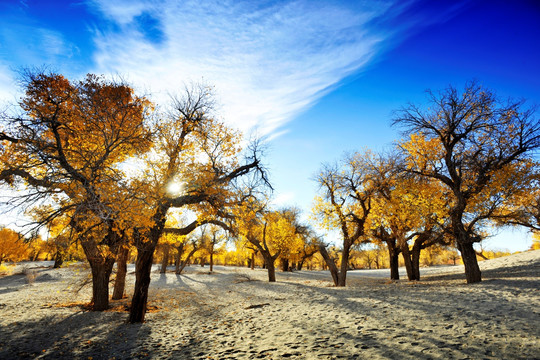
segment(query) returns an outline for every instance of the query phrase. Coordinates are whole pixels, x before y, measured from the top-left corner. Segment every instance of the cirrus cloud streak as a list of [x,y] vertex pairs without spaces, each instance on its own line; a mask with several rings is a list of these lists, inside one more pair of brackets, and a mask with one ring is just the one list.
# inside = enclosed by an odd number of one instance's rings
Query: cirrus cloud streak
[[92,6],[114,25],[95,32],[96,51],[95,56],[96,72],[121,74],[139,86],[149,88],[155,100],[162,101],[170,94],[180,92],[184,83],[202,81],[215,85],[222,114],[227,122],[247,132],[256,129],[261,136],[282,133],[284,125],[351,74],[358,71],[372,60],[391,38],[391,32],[382,28],[382,18],[388,19],[398,15],[399,11],[390,2],[352,7],[343,3],[296,1],[280,1],[271,3],[207,1],[201,4],[195,1],[120,1],[92,0]]

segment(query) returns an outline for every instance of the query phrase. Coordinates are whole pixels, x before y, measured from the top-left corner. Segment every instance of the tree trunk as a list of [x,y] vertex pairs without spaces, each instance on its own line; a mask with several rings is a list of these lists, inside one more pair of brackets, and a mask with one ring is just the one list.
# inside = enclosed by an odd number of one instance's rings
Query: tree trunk
[[399,262],[398,258],[399,252],[396,247],[394,243],[388,240],[387,244],[389,253],[389,261],[391,274],[390,275],[390,279],[393,280],[399,280]]
[[335,286],[338,286],[338,270],[336,265],[332,259],[330,257],[327,251],[325,246],[321,244],[320,246],[319,244],[319,250],[325,262],[328,267],[332,277]]
[[[81,243],[83,250],[90,265],[92,274],[92,311],[102,311],[108,309],[109,305],[109,280],[115,260],[115,256],[104,256],[99,250],[93,241],[86,241],[83,239]],[[109,248],[112,253],[116,254],[118,247],[114,246]]]
[[53,268],[59,268],[62,266],[64,259],[63,260],[63,255],[61,250],[57,250],[55,256]]
[[289,271],[288,270],[289,264],[289,260],[285,258],[282,258],[281,261],[281,267],[283,272]]
[[176,273],[177,275],[180,274],[188,263],[191,257],[196,251],[198,249],[194,248],[188,255],[184,261],[182,263],[179,269]]
[[342,252],[342,257],[341,262],[340,271],[338,274],[338,282],[337,286],[343,287],[346,286],[346,277],[348,269],[348,265],[350,253],[350,249],[351,245],[348,241],[344,241],[344,246]]
[[302,260],[298,262],[296,269],[299,271],[301,271],[303,267],[304,259],[302,259]]
[[474,283],[481,282],[481,273],[476,256],[476,253],[473,247],[473,243],[469,242],[458,242],[458,247],[461,254],[462,260],[465,268],[465,272],[467,283]]
[[38,261],[40,253],[41,253],[41,250],[38,249],[35,254],[32,258],[32,261]]
[[213,272],[214,258],[214,254],[212,250],[210,253],[210,272]]
[[129,248],[126,246],[121,246],[118,251],[117,260],[117,269],[114,287],[112,298],[114,300],[118,300],[124,298],[125,288],[125,282],[127,271],[127,260],[129,253]]
[[114,259],[108,259],[108,258],[102,261],[92,261],[90,262],[92,274],[92,311],[103,311],[108,309],[109,305],[109,281],[114,263]]
[[156,247],[151,244],[147,245],[137,251],[136,270],[136,281],[130,310],[129,323],[139,323],[144,322],[147,305],[148,292],[150,281],[151,270],[153,259],[153,254]]
[[252,252],[251,257],[251,270],[254,270],[255,264],[255,254],[256,253]]
[[411,262],[414,275],[416,280],[420,281],[420,259],[421,249],[423,249],[419,246],[416,246],[416,242],[412,249],[411,256]]
[[183,253],[184,249],[184,242],[177,247],[177,252],[175,258],[175,272],[176,274],[180,274],[181,270],[180,271],[181,261],[181,257]]
[[163,255],[161,265],[160,273],[166,273],[166,269],[168,265],[169,259],[169,244],[162,244],[163,248]]
[[405,265],[408,278],[409,281],[415,281],[419,280],[419,272],[414,270],[416,269],[415,268],[412,257],[413,257],[413,253],[409,250],[409,248],[407,244],[406,244],[401,247],[401,253],[404,260]]
[[263,253],[263,255],[267,269],[269,282],[276,282],[275,267],[275,259],[269,254],[267,254]]

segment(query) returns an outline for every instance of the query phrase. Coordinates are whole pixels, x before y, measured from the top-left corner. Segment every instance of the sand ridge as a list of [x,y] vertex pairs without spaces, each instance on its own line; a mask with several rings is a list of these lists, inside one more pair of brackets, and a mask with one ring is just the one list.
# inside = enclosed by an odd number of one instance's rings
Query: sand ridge
[[[191,266],[184,275],[152,273],[149,302],[156,310],[148,313],[146,324],[126,324],[127,313],[118,311],[90,312],[79,306],[62,306],[69,303],[86,302],[90,297],[90,286],[80,287],[88,278],[88,269],[81,265],[60,269],[38,268],[33,283],[29,285],[25,274],[0,277],[0,358],[85,359],[177,358],[182,359],[354,359],[540,359],[540,251],[531,251],[504,258],[481,262],[484,282],[472,285],[465,284],[462,266],[423,268],[420,282],[388,282],[389,271],[351,271],[348,277],[349,286],[345,288],[332,288],[329,273],[321,271],[277,272],[277,283],[268,283],[265,270],[217,266],[214,274],[208,274],[208,267]],[[135,275],[129,274],[127,287],[131,290]]]

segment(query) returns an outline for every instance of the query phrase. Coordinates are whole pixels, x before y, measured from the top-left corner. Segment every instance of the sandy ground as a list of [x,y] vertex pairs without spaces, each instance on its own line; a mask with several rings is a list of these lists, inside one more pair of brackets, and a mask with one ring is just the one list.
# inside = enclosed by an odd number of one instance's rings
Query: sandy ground
[[[310,271],[277,274],[277,283],[267,283],[265,270],[217,267],[212,275],[207,268],[189,267],[184,275],[153,273],[150,291],[150,303],[156,309],[147,314],[146,324],[126,324],[127,313],[120,311],[128,300],[113,303],[117,311],[90,312],[75,304],[89,301],[90,285],[79,289],[89,275],[88,269],[81,264],[61,269],[49,269],[50,263],[18,265],[16,273],[24,267],[41,266],[29,272],[30,276],[19,274],[0,277],[0,359],[32,358],[47,359],[121,359],[144,358],[207,359],[486,359],[540,359],[540,249],[481,263],[484,282],[472,285],[465,284],[462,266],[422,269],[423,280],[419,282],[388,282],[389,270],[351,271],[347,288],[332,288],[328,272]],[[130,291],[135,277],[130,274],[127,281]]]

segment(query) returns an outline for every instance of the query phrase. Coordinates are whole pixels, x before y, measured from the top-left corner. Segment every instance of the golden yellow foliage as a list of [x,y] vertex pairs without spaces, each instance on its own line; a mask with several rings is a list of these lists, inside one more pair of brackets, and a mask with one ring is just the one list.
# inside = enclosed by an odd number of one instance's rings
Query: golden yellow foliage
[[0,228],[0,265],[5,261],[10,261],[14,262],[19,261],[26,258],[28,253],[28,245],[25,243],[23,238],[16,232],[10,229],[6,228]]

